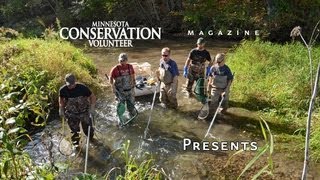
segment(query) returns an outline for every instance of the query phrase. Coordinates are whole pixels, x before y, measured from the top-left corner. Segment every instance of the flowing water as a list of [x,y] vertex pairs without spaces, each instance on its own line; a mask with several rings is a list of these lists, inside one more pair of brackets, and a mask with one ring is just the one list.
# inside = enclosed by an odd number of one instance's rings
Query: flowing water
[[[174,179],[204,179],[208,178],[210,168],[206,167],[206,159],[212,160],[208,163],[219,163],[219,166],[223,166],[226,162],[226,154],[236,152],[206,151],[199,151],[183,150],[183,138],[189,138],[195,141],[201,142],[206,132],[209,125],[209,121],[201,121],[197,120],[197,116],[202,104],[194,99],[186,98],[182,92],[183,86],[185,80],[182,76],[184,63],[189,52],[194,47],[196,39],[188,40],[163,40],[159,42],[137,42],[134,48],[94,49],[85,49],[86,54],[94,60],[99,70],[99,75],[103,79],[105,73],[109,74],[111,68],[117,64],[117,58],[120,52],[126,52],[129,57],[129,62],[149,62],[155,70],[159,62],[161,48],[167,46],[171,48],[171,58],[176,60],[180,72],[178,94],[177,92],[179,106],[178,110],[171,110],[165,109],[159,106],[158,95],[152,114],[152,118],[148,133],[148,139],[143,139],[144,132],[150,112],[153,94],[143,97],[136,98],[136,104],[139,114],[132,124],[120,129],[117,126],[118,119],[116,115],[116,103],[109,87],[106,82],[102,82],[106,85],[104,92],[99,98],[97,102],[95,121],[97,143],[92,143],[89,149],[88,172],[103,175],[109,172],[112,167],[119,167],[123,166],[123,162],[119,156],[119,148],[130,139],[130,145],[129,152],[139,160],[143,160],[148,152],[155,160],[156,164],[164,169],[168,176]],[[69,162],[72,164],[65,176],[69,176],[83,172],[84,164],[84,153],[70,157],[63,156],[58,150],[58,145],[61,138],[61,125],[60,121],[51,121],[44,131],[33,136],[35,140],[26,147],[26,151],[28,151],[38,164],[49,162],[49,154],[45,145],[50,139],[53,143],[52,153],[55,163],[62,162]],[[258,141],[251,134],[237,128],[230,123],[222,123],[214,123],[209,139],[207,140],[224,141]],[[216,53],[221,52],[228,52],[236,42],[228,42],[208,41],[207,48],[213,58]],[[50,132],[52,136],[42,135],[46,132]],[[223,157],[219,162],[215,162],[219,157]],[[231,121],[238,121],[230,117]],[[87,139],[83,137],[83,142]]]

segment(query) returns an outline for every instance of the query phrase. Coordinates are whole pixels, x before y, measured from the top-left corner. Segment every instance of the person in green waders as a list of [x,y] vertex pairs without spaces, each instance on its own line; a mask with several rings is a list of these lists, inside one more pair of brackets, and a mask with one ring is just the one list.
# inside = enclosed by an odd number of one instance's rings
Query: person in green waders
[[[187,85],[186,90],[188,94],[188,97],[192,97],[193,95],[192,87],[195,81],[196,81],[201,78],[203,79],[206,74],[207,78],[209,70],[213,63],[211,59],[210,53],[205,49],[205,41],[202,37],[197,40],[197,47],[191,50],[185,63],[183,76],[187,79],[186,83]],[[205,67],[205,64],[207,60],[209,62],[207,68],[207,70]],[[206,73],[205,75],[205,69],[206,69]]]
[[222,97],[224,97],[224,98],[221,105],[221,109],[218,110],[222,113],[225,113],[228,107],[229,95],[230,91],[230,87],[233,80],[233,75],[230,69],[225,63],[225,54],[223,53],[218,53],[215,58],[215,63],[211,68],[209,72],[209,79],[207,89],[208,93],[211,98],[210,109],[210,113],[215,112]]
[[157,72],[157,75],[161,83],[160,88],[160,102],[164,104],[162,106],[170,108],[177,109],[178,106],[177,99],[176,95],[178,86],[178,79],[179,73],[177,65],[175,61],[170,58],[170,50],[167,46],[161,50],[161,55],[160,64],[159,68]]
[[134,91],[136,83],[135,82],[135,74],[134,69],[132,65],[128,63],[128,57],[126,53],[121,53],[118,58],[119,64],[113,67],[110,73],[110,77],[109,81],[112,86],[112,91],[115,95],[118,102],[117,109],[117,113],[119,117],[120,122],[120,126],[126,123],[122,116],[125,110],[124,104],[125,105],[129,112],[131,117],[135,117],[136,113],[134,105],[135,101],[135,91]]

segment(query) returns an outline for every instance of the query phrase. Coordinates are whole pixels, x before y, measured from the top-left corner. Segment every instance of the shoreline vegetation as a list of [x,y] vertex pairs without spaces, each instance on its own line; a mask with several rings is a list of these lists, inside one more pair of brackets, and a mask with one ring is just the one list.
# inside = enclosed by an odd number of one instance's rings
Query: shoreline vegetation
[[[310,99],[310,81],[308,53],[303,44],[298,42],[289,43],[282,45],[269,42],[262,42],[258,40],[256,41],[244,41],[229,53],[227,58],[229,62],[229,66],[237,73],[237,81],[234,82],[230,97],[232,97],[231,106],[241,107],[251,111],[255,111],[268,122],[271,127],[271,131],[275,133],[275,140],[279,142],[286,142],[291,138],[295,140],[301,147],[298,158],[303,158],[302,150],[304,147],[304,135],[306,131],[305,125],[308,114],[309,103]],[[311,140],[311,160],[319,162],[319,141],[320,127],[318,122],[319,118],[319,106],[317,102],[314,108],[312,117]],[[320,49],[318,45],[312,48],[313,64],[317,63],[320,56]],[[276,149],[282,146],[275,145]],[[285,150],[281,148],[277,150]]]
[[51,177],[55,173],[46,167],[36,167],[28,155],[22,149],[31,138],[29,134],[45,126],[51,111],[57,108],[58,89],[64,82],[63,78],[65,74],[72,71],[78,77],[80,81],[89,84],[96,92],[100,88],[95,77],[97,71],[95,66],[92,61],[85,56],[80,49],[75,48],[71,43],[65,41],[37,39],[22,39],[24,38],[7,41],[3,41],[0,45],[0,57],[1,61],[0,72],[0,97],[1,101],[0,108],[1,113],[0,118],[1,127],[0,134],[1,159],[0,166],[0,179],[17,179],[26,178],[27,176],[34,177],[40,176]]
[[[304,34],[311,35],[314,26],[319,19],[320,13],[318,10],[320,6],[320,1],[316,0],[298,1],[276,0],[256,1],[247,1],[244,3],[234,0],[225,1],[219,0],[205,0],[198,2],[183,0],[160,0],[156,1],[140,0],[130,1],[108,0],[78,1],[65,1],[61,0],[51,1],[41,1],[12,0],[0,2],[0,26],[10,27],[22,32],[27,37],[31,37],[40,36],[44,29],[53,25],[56,18],[60,19],[62,25],[66,27],[79,27],[102,26],[117,27],[121,26],[144,27],[162,27],[166,33],[170,34],[179,33],[183,33],[187,34],[187,30],[220,30],[224,32],[227,30],[261,30],[259,34],[261,39],[275,42],[285,42],[290,40],[290,36],[285,36],[294,26],[299,25],[304,29]],[[238,37],[220,36],[223,39],[239,39]],[[127,13],[122,13],[124,9]]]
[[[7,40],[0,44],[0,57],[1,61],[0,74],[0,94],[1,102],[0,109],[1,113],[0,118],[1,127],[0,132],[2,152],[0,166],[0,178],[24,178],[28,176],[41,177],[55,177],[60,173],[47,167],[35,167],[28,155],[23,152],[23,147],[27,142],[26,137],[30,139],[29,132],[46,125],[49,113],[57,106],[58,87],[64,83],[63,78],[65,74],[71,71],[75,73],[78,80],[86,84],[96,92],[101,92],[96,65],[80,49],[75,47],[72,43],[55,39],[23,38],[19,38],[11,40]],[[270,126],[270,130],[275,136],[275,148],[274,153],[281,152],[287,152],[292,154],[296,160],[301,160],[303,156],[302,150],[304,146],[303,136],[305,132],[305,124],[310,96],[308,53],[300,42],[288,43],[282,45],[264,41],[256,40],[254,41],[243,41],[228,52],[227,59],[230,67],[237,75],[231,93],[231,106],[243,108],[255,112],[264,118]],[[318,162],[320,157],[320,141],[319,104],[317,100],[313,116],[311,132],[311,158],[313,162]],[[320,57],[320,48],[316,46],[311,50],[315,64]],[[294,146],[295,152],[290,151],[291,141],[296,145],[301,145],[301,149]],[[253,130],[256,134],[261,134],[260,130]],[[259,120],[254,120],[257,125]]]

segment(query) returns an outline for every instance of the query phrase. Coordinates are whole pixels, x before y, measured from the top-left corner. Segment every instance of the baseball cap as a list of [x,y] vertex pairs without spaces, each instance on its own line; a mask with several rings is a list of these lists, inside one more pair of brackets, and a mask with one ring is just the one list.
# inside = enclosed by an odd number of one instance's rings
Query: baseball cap
[[76,79],[74,75],[70,73],[66,75],[65,78],[66,84],[67,86],[75,84]]
[[204,44],[205,42],[204,38],[200,37],[199,39],[198,37],[197,44]]
[[128,60],[128,57],[126,53],[121,53],[119,56],[118,61],[121,61]]
[[222,62],[225,58],[225,54],[223,53],[218,53],[215,58],[216,62],[218,63]]

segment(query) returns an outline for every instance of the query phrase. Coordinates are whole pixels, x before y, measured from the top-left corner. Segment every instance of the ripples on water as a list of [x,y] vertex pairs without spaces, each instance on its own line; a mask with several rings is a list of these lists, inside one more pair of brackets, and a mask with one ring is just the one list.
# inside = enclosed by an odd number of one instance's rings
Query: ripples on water
[[[112,94],[109,88],[105,92],[105,97],[99,100],[97,104],[95,120],[96,132],[96,137],[99,143],[98,145],[91,145],[89,151],[89,162],[88,166],[89,172],[97,173],[103,175],[109,171],[112,167],[117,167],[121,165],[118,150],[127,140],[130,140],[130,153],[138,158],[138,160],[143,158],[145,153],[149,153],[155,159],[157,164],[165,168],[166,172],[177,179],[183,178],[176,170],[175,166],[182,168],[186,171],[192,170],[193,167],[188,165],[183,166],[174,162],[182,159],[191,160],[196,160],[194,157],[200,156],[206,152],[186,152],[182,150],[182,146],[183,138],[189,138],[195,140],[201,141],[204,136],[209,124],[208,122],[195,120],[202,105],[194,99],[186,99],[180,91],[185,80],[181,75],[179,78],[179,86],[178,99],[179,107],[178,111],[168,110],[159,107],[158,96],[152,115],[152,119],[149,128],[147,140],[143,139],[144,132],[150,112],[152,95],[141,98],[136,98],[136,107],[139,112],[139,114],[132,124],[120,129],[117,127],[118,121],[116,114],[116,103]],[[53,143],[53,154],[55,162],[72,162],[72,168],[74,172],[82,172],[84,163],[83,160],[84,154],[80,155],[77,159],[61,155],[58,150],[58,143],[61,138],[61,124],[59,120],[54,120],[48,124],[43,132],[38,133],[33,136],[34,141],[30,142],[25,149],[31,156],[37,164],[41,164],[49,162],[48,154],[45,145],[50,139]],[[179,43],[175,41],[162,41],[158,44],[146,46],[144,42],[141,45],[131,49],[126,49],[131,62],[149,62],[153,67],[157,67],[159,62],[161,47],[169,46],[172,50],[173,59],[175,59],[181,73],[186,57],[190,50],[194,46],[195,40],[190,39]],[[99,50],[95,49],[89,49],[86,53],[93,59],[99,68],[99,74],[103,76],[111,70],[109,69],[117,63],[118,49]],[[249,140],[248,135],[241,132],[230,125],[224,124],[213,124],[211,139],[220,140],[237,140],[242,139]],[[220,52],[225,52],[236,43],[220,43],[212,42],[208,44],[207,48],[211,53],[219,51]],[[42,138],[45,131],[51,132],[52,137],[46,137]]]
[[[122,144],[130,140],[130,153],[135,156],[138,160],[144,158],[145,153],[152,155],[158,165],[166,165],[165,169],[171,169],[169,161],[173,161],[174,157],[187,153],[182,149],[183,138],[189,138],[200,141],[203,137],[210,123],[196,120],[198,110],[200,106],[190,107],[190,100],[180,100],[181,104],[178,111],[164,109],[159,106],[157,101],[152,114],[152,118],[148,133],[148,139],[143,139],[143,136],[150,112],[151,105],[150,98],[137,98],[136,104],[139,114],[132,124],[124,127],[120,129],[117,127],[118,121],[116,114],[116,101],[107,98],[98,100],[97,105],[95,118],[96,138],[99,142],[99,145],[90,145],[89,154],[90,154],[88,167],[89,171],[102,173],[101,175],[108,172],[108,169],[120,165],[119,158],[119,153],[110,154],[120,149]],[[34,141],[30,142],[25,149],[35,161],[36,164],[41,165],[45,163],[49,163],[49,154],[46,146],[51,140],[53,143],[52,151],[55,162],[72,162],[71,169],[74,168],[74,171],[82,171],[84,163],[83,159],[84,153],[79,155],[78,160],[72,159],[76,157],[66,157],[60,154],[58,150],[58,144],[62,137],[60,133],[62,132],[61,124],[59,120],[55,120],[50,122],[42,132],[38,133],[33,136]],[[217,124],[213,126],[214,135],[210,136],[217,140],[234,140],[239,139],[239,135],[246,137],[240,132],[232,126],[224,124]],[[70,131],[66,124],[66,130]],[[202,155],[199,152],[192,153]],[[83,137],[82,140],[84,141],[87,139]],[[49,132],[50,136],[45,132]]]

